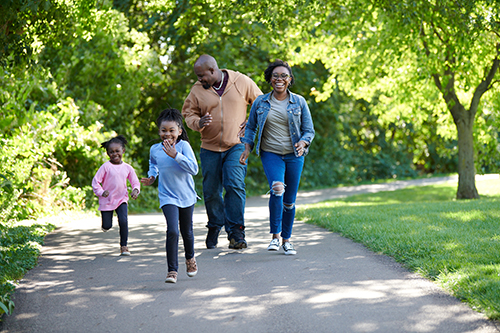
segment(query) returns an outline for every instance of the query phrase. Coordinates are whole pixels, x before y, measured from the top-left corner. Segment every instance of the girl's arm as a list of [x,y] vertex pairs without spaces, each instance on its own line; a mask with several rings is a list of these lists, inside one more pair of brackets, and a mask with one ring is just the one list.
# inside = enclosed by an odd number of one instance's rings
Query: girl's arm
[[101,166],[93,178],[92,183],[93,193],[94,191],[95,195],[99,197],[103,196],[104,192],[106,192],[101,185],[106,175],[106,170],[105,172],[104,166]]
[[[189,143],[185,141],[180,141],[177,146],[182,148],[178,150],[174,160],[176,161],[183,170],[192,175],[196,175],[198,172],[198,164],[194,153]],[[182,145],[178,145],[182,142]]]
[[153,147],[154,147],[153,145],[150,149],[150,158],[149,165],[148,178],[141,178],[140,182],[144,185],[149,186],[153,184],[158,175],[158,169],[156,160],[154,156],[154,152]]
[[141,178],[140,182],[144,185],[147,186],[149,186],[153,184],[155,180],[155,177],[152,176],[148,178]]
[[131,166],[129,172],[128,177],[127,177],[133,189],[132,193],[131,194],[132,199],[134,199],[135,200],[138,196],[140,192],[140,182],[135,171]]

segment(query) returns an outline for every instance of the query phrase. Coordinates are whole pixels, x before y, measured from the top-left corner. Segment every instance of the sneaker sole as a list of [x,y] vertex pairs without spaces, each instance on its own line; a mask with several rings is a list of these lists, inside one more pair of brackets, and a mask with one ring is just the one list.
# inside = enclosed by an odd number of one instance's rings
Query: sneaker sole
[[130,256],[131,254],[127,252],[124,252],[119,255],[123,256]]
[[197,270],[196,272],[189,272],[187,273],[188,277],[193,277],[197,274]]
[[290,251],[284,252],[285,255],[295,255],[296,253],[296,251],[292,252]]
[[268,247],[267,250],[270,251],[278,251],[279,249],[279,247]]
[[239,243],[235,243],[232,247],[229,248],[236,249],[242,249],[247,248],[247,244],[243,242]]
[[167,279],[166,278],[165,283],[176,283],[176,280],[172,279]]
[[231,249],[242,249],[247,248],[247,244],[244,240],[240,242],[237,242],[233,239],[231,239],[228,248]]

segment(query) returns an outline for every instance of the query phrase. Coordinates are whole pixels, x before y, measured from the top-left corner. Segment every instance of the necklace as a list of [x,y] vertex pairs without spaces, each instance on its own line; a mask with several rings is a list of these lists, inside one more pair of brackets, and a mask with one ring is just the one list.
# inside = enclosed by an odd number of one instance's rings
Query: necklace
[[221,83],[220,84],[218,88],[217,89],[214,85],[213,87],[216,91],[217,90],[221,89],[222,86],[224,81],[224,72],[221,71],[222,75]]

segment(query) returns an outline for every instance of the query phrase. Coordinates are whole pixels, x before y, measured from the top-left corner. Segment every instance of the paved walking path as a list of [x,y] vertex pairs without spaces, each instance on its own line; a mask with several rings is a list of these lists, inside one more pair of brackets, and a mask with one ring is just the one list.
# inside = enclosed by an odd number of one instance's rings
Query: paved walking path
[[[164,284],[166,272],[165,255],[165,222],[162,214],[130,215],[129,245],[132,257],[118,257],[118,227],[107,233],[100,232],[100,217],[65,224],[47,237],[38,266],[26,274],[14,296],[16,307],[14,315],[4,317],[3,332],[299,332],[497,332],[494,324],[433,284],[404,269],[390,258],[370,252],[363,246],[318,227],[296,221],[293,239],[299,254],[287,257],[281,252],[266,252],[269,240],[266,197],[248,198],[246,214],[248,249],[241,251],[229,250],[224,235],[219,238],[219,248],[208,250],[204,247],[206,217],[204,208],[195,210],[195,246],[199,272],[193,279],[186,276],[182,250],[177,284]],[[455,177],[350,187],[300,193],[297,205],[358,193],[397,189],[412,185],[422,185],[447,181],[457,181]]]

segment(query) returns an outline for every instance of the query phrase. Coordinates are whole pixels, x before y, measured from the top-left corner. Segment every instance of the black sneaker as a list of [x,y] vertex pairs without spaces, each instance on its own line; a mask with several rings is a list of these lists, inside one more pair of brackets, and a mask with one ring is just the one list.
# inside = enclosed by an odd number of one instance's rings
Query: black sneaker
[[230,241],[229,248],[232,249],[240,249],[247,248],[247,244],[244,238],[245,236],[244,229],[246,228],[242,225],[238,225],[233,229],[231,231]]
[[212,249],[216,248],[218,242],[218,238],[220,230],[220,229],[216,227],[209,227],[207,224],[208,231],[206,239],[206,245],[207,249]]

